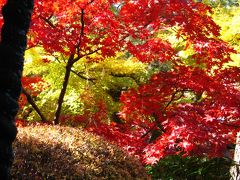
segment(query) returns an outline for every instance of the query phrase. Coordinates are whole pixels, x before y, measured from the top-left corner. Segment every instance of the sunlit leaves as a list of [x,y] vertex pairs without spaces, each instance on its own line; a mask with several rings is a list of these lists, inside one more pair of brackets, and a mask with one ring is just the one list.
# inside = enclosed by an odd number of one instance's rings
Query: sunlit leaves
[[[234,138],[236,128],[239,128],[239,106],[239,91],[234,82],[239,82],[238,68],[225,70],[216,76],[211,76],[202,70],[195,68],[178,67],[175,71],[169,72],[162,72],[152,77],[151,83],[142,86],[137,90],[132,90],[122,95],[121,100],[124,104],[121,114],[123,118],[134,125],[136,121],[140,124],[149,120],[145,116],[155,116],[154,120],[157,127],[163,132],[155,142],[148,145],[145,150],[145,154],[144,158],[146,163],[153,163],[163,156],[184,152],[184,155],[197,155],[220,156],[224,154],[227,144],[231,142]],[[193,97],[188,103],[184,99],[189,96],[189,92],[195,93]],[[228,77],[226,73],[231,71],[233,76]]]

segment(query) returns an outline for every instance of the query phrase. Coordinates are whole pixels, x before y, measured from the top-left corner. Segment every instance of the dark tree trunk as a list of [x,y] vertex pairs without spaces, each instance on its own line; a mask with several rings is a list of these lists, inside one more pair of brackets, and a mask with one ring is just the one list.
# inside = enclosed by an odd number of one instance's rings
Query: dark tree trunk
[[55,125],[59,124],[59,120],[61,113],[62,105],[64,101],[64,99],[66,92],[70,76],[71,72],[74,62],[74,55],[71,55],[69,58],[69,59],[66,66],[66,70],[63,83],[61,91],[59,96],[56,110],[54,120],[53,124],[54,123]]
[[15,117],[17,113],[18,109],[18,99],[21,92],[21,79],[23,67],[24,58],[24,54],[26,47],[27,42],[26,37],[27,31],[28,31],[34,2],[31,0],[8,0],[2,10],[3,15],[4,19],[4,24],[2,28],[0,47],[0,179],[5,180],[10,179],[10,170],[12,163],[13,159],[12,148],[12,143],[16,137],[17,131],[15,124]]

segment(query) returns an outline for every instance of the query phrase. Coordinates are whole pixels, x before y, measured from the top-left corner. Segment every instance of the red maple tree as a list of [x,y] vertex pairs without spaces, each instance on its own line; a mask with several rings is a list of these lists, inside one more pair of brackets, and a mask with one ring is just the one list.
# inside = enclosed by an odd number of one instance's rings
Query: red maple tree
[[[33,16],[32,27],[29,36],[31,40],[30,46],[42,46],[46,52],[53,54],[59,53],[65,56],[66,72],[55,118],[55,124],[59,122],[60,113],[71,70],[76,62],[84,58],[94,61],[104,60],[107,56],[114,56],[117,51],[128,51],[140,61],[149,63],[157,61],[161,63],[171,62],[172,67],[166,71],[160,71],[151,78],[147,84],[140,86],[137,90],[133,89],[122,94],[121,99],[123,105],[120,116],[125,120],[125,124],[120,126],[115,124],[109,126],[100,122],[97,127],[94,125],[88,129],[101,134],[125,147],[132,152],[140,154],[146,163],[154,163],[161,157],[171,154],[182,153],[186,155],[196,155],[222,156],[228,143],[233,142],[235,133],[238,129],[239,119],[239,68],[223,68],[223,65],[231,61],[230,54],[235,52],[229,45],[218,38],[220,29],[213,21],[210,16],[211,8],[201,3],[197,3],[190,0],[140,0],[136,1],[130,0],[123,1],[111,0],[44,0],[36,0],[35,12]],[[169,30],[174,31],[177,39],[181,39],[184,49],[192,49],[194,53],[190,57],[192,64],[188,63],[181,57],[177,48],[167,40],[159,37],[158,33]],[[158,136],[151,140],[153,132],[158,132]],[[99,56],[91,56],[95,53]]]

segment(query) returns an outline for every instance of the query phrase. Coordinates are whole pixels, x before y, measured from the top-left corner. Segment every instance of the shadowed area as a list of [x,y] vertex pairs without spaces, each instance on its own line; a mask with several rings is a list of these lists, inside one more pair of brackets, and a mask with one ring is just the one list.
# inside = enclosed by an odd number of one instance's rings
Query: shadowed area
[[27,179],[29,178],[40,179],[44,178],[49,179],[149,179],[145,172],[144,168],[135,158],[131,157],[115,146],[94,135],[79,129],[68,127],[36,125],[38,126],[20,127],[16,142],[14,143],[15,159],[12,170],[13,179]]

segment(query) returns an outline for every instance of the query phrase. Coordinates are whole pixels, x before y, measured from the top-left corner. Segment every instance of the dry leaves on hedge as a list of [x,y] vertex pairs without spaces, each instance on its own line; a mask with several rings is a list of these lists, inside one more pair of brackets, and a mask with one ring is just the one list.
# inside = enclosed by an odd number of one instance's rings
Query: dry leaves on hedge
[[101,138],[77,128],[45,125],[31,125],[33,126],[20,127],[16,142],[14,143],[15,153],[15,161],[13,165],[12,173],[15,180],[20,178],[25,179],[72,179],[148,179],[143,166],[134,158],[129,156],[113,144],[107,142]]

